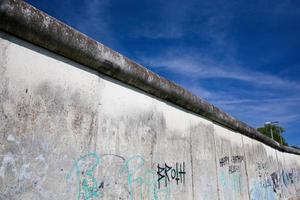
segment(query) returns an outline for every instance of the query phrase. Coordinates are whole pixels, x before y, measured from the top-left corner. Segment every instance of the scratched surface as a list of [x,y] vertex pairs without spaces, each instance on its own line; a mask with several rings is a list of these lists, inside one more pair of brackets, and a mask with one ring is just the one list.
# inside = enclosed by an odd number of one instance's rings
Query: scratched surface
[[220,126],[199,116],[112,79],[102,75],[81,65],[0,31],[0,182],[0,200],[63,200],[67,199],[80,200],[121,199],[136,200],[229,199],[297,199],[300,192],[299,156],[279,152],[263,144]]
[[279,168],[277,160],[276,151],[273,149],[257,141],[252,140],[246,137],[243,137],[244,151],[245,149],[246,164],[248,177],[250,198],[253,200],[258,200],[263,199],[268,200],[279,199],[281,195],[281,192],[279,184]]
[[215,148],[213,123],[205,121],[206,120],[201,120],[197,117],[193,116],[191,120],[191,127],[190,132],[191,136],[191,150],[193,170],[193,187],[194,187],[193,191],[194,199],[218,199],[217,175],[216,160]]
[[72,199],[83,200],[106,199],[192,199],[192,184],[189,121],[191,115],[184,111],[160,101],[152,97],[88,69],[78,64],[27,43],[7,34],[1,33],[1,101],[0,190],[0,200],[9,199],[13,200],[22,199],[58,199]]
[[[300,199],[300,162],[298,157],[293,155],[287,154],[288,153],[277,152],[278,159],[279,163],[279,183],[281,190],[283,200],[284,199],[294,199]],[[295,198],[295,194],[297,194]]]
[[42,49],[30,45],[7,35],[1,33],[1,55],[5,55],[1,63],[1,81],[5,83],[1,85],[1,97],[0,112],[1,118],[0,133],[0,199],[35,199],[75,199],[76,193],[68,193],[66,174],[72,167],[74,160],[83,154],[94,149],[97,130],[97,122],[101,85],[101,81],[98,76],[83,70],[74,63],[72,69],[63,58],[57,57]]
[[232,200],[249,199],[247,179],[246,173],[244,152],[243,148],[242,139],[242,135],[231,131],[222,127],[218,126],[214,126],[215,131],[216,135],[215,137],[216,155],[216,160],[218,176],[219,198],[226,200]]

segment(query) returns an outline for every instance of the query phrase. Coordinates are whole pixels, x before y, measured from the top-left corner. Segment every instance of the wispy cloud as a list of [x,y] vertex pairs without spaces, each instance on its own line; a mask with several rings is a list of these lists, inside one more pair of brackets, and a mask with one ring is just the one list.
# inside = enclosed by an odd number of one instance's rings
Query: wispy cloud
[[100,1],[96,0],[84,0],[82,3],[82,8],[80,12],[79,14],[78,12],[78,17],[76,17],[77,27],[80,30],[87,33],[98,34],[98,35],[105,34],[108,30],[107,22],[105,17],[103,17],[107,11],[107,7],[109,4],[109,0],[104,0]]
[[152,58],[147,57],[143,58],[143,62],[153,68],[164,69],[172,71],[172,72],[182,76],[191,77],[195,79],[208,79],[212,78],[227,79],[233,79],[248,82],[254,85],[262,85],[267,86],[271,88],[275,88],[284,89],[284,88],[300,90],[300,84],[296,82],[290,80],[284,79],[275,75],[252,70],[247,67],[240,66],[235,63],[226,63],[214,61],[212,58],[191,52],[183,53],[169,53],[172,51],[168,51],[165,55]]
[[292,98],[280,97],[282,98],[266,99],[240,99],[236,98],[235,100],[216,100],[212,102],[221,107],[227,111],[237,114],[240,118],[245,120],[249,122],[255,126],[261,126],[263,122],[268,121],[278,121],[282,124],[286,125],[300,120],[300,115],[298,112],[298,106],[300,102],[300,98]]
[[[156,2],[155,6],[152,10],[147,13],[149,15],[144,22],[140,24],[133,29],[132,33],[135,38],[161,39],[178,39],[184,36],[188,30],[185,27],[187,19],[188,21],[190,7],[193,3],[192,1],[185,3],[178,0],[168,1]],[[180,6],[180,9],[177,7]]]
[[126,51],[123,46],[115,35],[114,31],[111,28],[110,23],[113,17],[109,9],[114,0],[83,0],[81,6],[80,10],[74,18],[75,22],[75,28],[86,34],[96,40],[112,48],[125,53]]
[[215,101],[215,103],[223,105],[232,105],[241,104],[258,103],[281,103],[300,103],[300,97],[298,98],[282,98],[264,99],[244,99],[226,100],[219,100]]
[[[155,57],[143,57],[143,62],[156,71],[169,71],[176,75],[176,81],[196,94],[206,99],[217,106],[236,117],[246,122],[255,127],[262,126],[265,121],[275,120],[286,126],[288,126],[300,120],[299,110],[300,98],[300,83],[286,79],[276,75],[254,70],[250,68],[239,65],[237,61],[232,63],[225,61],[218,61],[206,55],[185,49],[185,52],[172,49],[163,54]],[[206,82],[217,82],[221,84],[229,80],[235,80],[237,83],[236,87],[232,86],[231,90],[224,91],[224,86],[211,88]],[[245,94],[245,89],[237,86],[245,81],[249,87],[249,93],[253,93],[253,95]]]
[[300,120],[300,116],[298,110],[299,101],[287,101],[283,100],[275,102],[271,101],[248,100],[246,101],[242,100],[239,103],[237,99],[235,102],[225,101],[219,100],[221,101],[210,101],[215,105],[223,109],[239,119],[246,122],[255,127],[261,126],[267,121],[279,121],[281,125],[287,126],[295,123]]

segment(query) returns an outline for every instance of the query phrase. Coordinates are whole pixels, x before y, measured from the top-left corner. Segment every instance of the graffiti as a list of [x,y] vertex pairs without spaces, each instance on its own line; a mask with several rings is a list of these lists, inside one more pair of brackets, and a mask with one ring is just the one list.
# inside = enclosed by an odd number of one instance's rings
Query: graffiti
[[[267,198],[268,197],[269,199],[274,196],[275,198],[275,192],[276,194],[279,190],[279,178],[277,173],[275,172],[274,172],[270,174],[268,170],[269,168],[268,164],[265,162],[257,162],[256,165],[256,172],[258,176],[258,179],[255,184],[257,185],[254,187],[260,187],[255,189],[257,190],[258,189],[263,191],[260,191],[261,195],[263,195]],[[255,192],[258,193],[258,191]]]
[[229,164],[229,158],[230,157],[226,156],[219,159],[220,168],[221,167],[222,167]]
[[[274,173],[272,176],[269,176],[268,168],[268,164],[266,162],[262,163],[263,162],[257,162],[256,165],[255,170],[258,177],[257,183],[254,183],[260,188],[263,190],[269,190],[269,187],[271,187],[275,186],[277,174]],[[276,191],[274,187],[273,189],[274,193]],[[271,178],[272,177],[274,178]]]
[[[171,189],[170,185],[168,185],[171,179],[175,180],[178,186],[179,182],[185,184],[185,163],[180,164],[176,163],[175,168],[171,167],[166,164],[162,167],[158,164],[156,173],[151,169],[144,169],[145,160],[140,156],[133,156],[125,161],[123,166],[120,170],[121,174],[127,174],[127,179],[130,197],[131,200],[135,197],[139,195],[139,199],[143,199],[143,184],[148,190],[148,199],[158,200],[159,193],[160,194],[164,195],[164,199],[170,199]],[[160,181],[165,180],[165,188],[161,189],[160,186]],[[143,170],[145,174],[140,174]],[[137,192],[135,188],[140,188]],[[139,171],[140,175],[138,177]]]
[[270,175],[271,177],[272,183],[271,181],[271,184],[269,180],[269,185],[272,185],[273,187],[273,191],[276,192],[279,190],[280,190],[279,182],[279,178],[278,173],[274,172]]
[[[126,174],[127,176],[127,180],[129,192],[129,199],[132,200],[136,197],[140,198],[138,199],[143,199],[144,193],[143,188],[146,188],[148,193],[148,199],[151,199],[158,200],[159,193],[162,193],[165,198],[163,199],[170,199],[170,195],[171,191],[170,187],[168,187],[164,189],[158,189],[157,184],[154,170],[150,169],[144,168],[145,161],[143,157],[139,156],[133,156],[125,161],[124,164],[120,170],[120,175]],[[138,192],[137,190],[138,187]]]
[[297,175],[297,171],[294,169],[289,170],[269,171],[269,167],[267,163],[256,163],[256,168],[257,178],[253,178],[251,181],[250,190],[251,199],[276,199],[284,196],[286,197],[290,197],[289,195],[290,189],[293,190],[295,183],[296,178],[294,177]]
[[270,200],[277,199],[276,197],[276,193],[274,193],[273,188],[271,185],[266,185],[264,182],[257,180],[253,181],[252,180],[251,186],[252,184],[250,191],[251,200],[255,200],[266,199]]
[[257,175],[259,178],[263,178],[269,176],[268,168],[269,168],[267,163],[257,162],[256,162],[255,166],[255,170]]
[[71,170],[67,175],[67,180],[69,180],[74,170],[75,172],[77,177],[78,185],[78,190],[77,199],[79,200],[83,199],[86,200],[90,200],[94,197],[101,197],[102,193],[101,188],[102,190],[104,186],[103,182],[97,182],[97,181],[94,175],[96,169],[100,164],[100,157],[95,153],[89,153],[85,155],[84,155],[74,162],[74,164]]
[[145,160],[140,156],[134,156],[125,161],[124,165],[123,166],[120,170],[120,175],[127,174],[127,180],[130,198],[132,200],[135,195],[134,194],[135,192],[134,188],[135,185],[140,188],[139,195],[141,200],[143,195],[143,190],[142,186],[144,182],[144,180],[142,176],[135,177],[138,171],[144,166]]
[[185,168],[185,163],[183,162],[182,164],[176,163],[175,166],[176,166],[175,168],[170,166],[169,166],[165,163],[164,167],[161,167],[158,163],[157,168],[158,182],[158,186],[160,189],[160,180],[161,182],[163,178],[164,179],[165,185],[166,188],[169,182],[170,182],[170,178],[176,181],[177,185],[178,185],[179,182],[185,184],[185,173],[186,175]]
[[251,180],[250,193],[251,199],[255,200],[258,199],[276,199],[279,194],[279,182],[278,173],[274,172],[270,174],[268,170],[269,168],[268,164],[265,162],[257,162],[256,165],[255,170],[257,174],[257,178],[255,178]]
[[[162,179],[166,179],[168,184],[172,178],[177,184],[185,182],[185,163],[180,164],[176,163],[174,168],[165,164],[163,168],[158,165],[157,173],[155,170],[145,167],[145,160],[142,156],[136,155],[124,160],[119,170],[119,178],[126,177],[128,190],[128,196],[130,200],[137,199],[143,200],[147,195],[149,199],[159,200],[159,196],[166,200],[171,198],[171,186],[166,184],[162,190],[159,185],[159,184]],[[90,200],[103,197],[104,187],[104,181],[97,181],[95,174],[98,167],[101,167],[102,161],[100,157],[97,153],[88,153],[75,161],[71,169],[67,175],[67,182],[71,179],[73,172],[75,172],[78,186],[77,200]],[[107,189],[107,184],[105,187]]]
[[266,170],[268,167],[267,163],[266,162],[262,163],[260,162],[256,162],[256,171]]
[[229,175],[222,171],[219,177],[221,185],[226,190],[230,188],[231,189],[235,192],[240,192],[242,187],[242,180],[243,178],[240,173],[230,174]]
[[223,157],[219,159],[219,164],[221,168],[222,166],[222,168],[226,166],[228,166],[228,173],[231,174],[235,173],[240,172],[241,168],[240,167],[241,162],[245,159],[244,158],[243,156],[236,155],[238,156],[231,156],[231,158],[228,156]]
[[286,198],[292,197],[293,194],[299,194],[299,192],[297,193],[300,187],[300,170],[295,168],[292,168],[288,169],[283,169],[278,172],[279,180],[279,184],[281,188],[283,197]]
[[235,156],[228,157],[230,156],[225,156],[219,159],[219,166],[221,167],[221,171],[219,177],[220,182],[222,187],[226,190],[231,190],[236,193],[240,193],[242,189],[242,185],[243,179],[241,172],[241,164],[243,160],[244,162],[244,157],[239,155],[235,155]]
[[236,172],[240,172],[240,166],[238,165],[230,165],[228,171],[229,169],[229,174],[236,173]]
[[231,162],[235,164],[237,164],[241,163],[244,159],[244,157],[242,156],[232,156],[231,158]]
[[236,155],[238,156],[230,156],[232,157],[227,156],[220,158],[219,161],[220,167],[222,167],[231,164],[229,163],[236,164],[240,164],[244,159],[244,157],[242,156]]
[[297,171],[295,169],[291,169],[291,171],[286,171],[282,170],[281,172],[282,182],[286,188],[287,186],[288,188],[288,186],[293,184],[298,181],[296,181],[298,175]]

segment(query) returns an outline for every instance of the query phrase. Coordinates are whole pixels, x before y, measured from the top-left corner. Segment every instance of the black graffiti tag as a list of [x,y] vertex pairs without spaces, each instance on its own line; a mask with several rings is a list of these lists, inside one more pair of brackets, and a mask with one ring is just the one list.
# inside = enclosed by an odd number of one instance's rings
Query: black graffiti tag
[[185,173],[186,175],[185,168],[185,162],[182,163],[177,163],[176,162],[175,167],[168,166],[165,162],[164,166],[157,165],[158,184],[158,188],[160,188],[161,181],[164,181],[165,185],[165,187],[167,187],[171,180],[175,180],[177,185],[180,183],[178,182],[185,184]]

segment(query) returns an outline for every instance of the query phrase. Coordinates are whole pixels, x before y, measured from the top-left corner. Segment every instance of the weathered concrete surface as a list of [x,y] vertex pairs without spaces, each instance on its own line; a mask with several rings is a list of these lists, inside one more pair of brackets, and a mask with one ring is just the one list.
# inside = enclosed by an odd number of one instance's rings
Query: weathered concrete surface
[[250,199],[256,200],[265,199],[279,199],[281,196],[281,192],[278,179],[279,174],[279,168],[276,154],[276,150],[273,149],[265,145],[260,142],[250,139],[246,137],[243,137],[243,144],[245,153],[245,157],[249,190]]
[[218,176],[219,196],[220,199],[229,200],[249,199],[247,178],[245,164],[244,152],[242,140],[242,135],[231,131],[227,129],[220,126],[215,126],[216,163],[218,172]]
[[[62,57],[58,56],[1,32],[1,60],[5,60],[1,66],[1,79],[6,81],[1,90],[1,124],[0,179],[1,199],[141,199],[192,199],[192,184],[190,124],[189,122],[191,115],[182,110],[121,84]],[[158,170],[161,175],[160,186],[158,187]],[[168,170],[168,180],[165,176],[166,165]]]
[[[299,150],[283,147],[259,135],[248,126],[233,119],[226,114],[174,84],[163,79],[76,31],[20,1],[0,0],[0,28],[5,31],[0,31],[0,200],[41,200],[55,200],[76,199],[85,200],[108,199],[198,199],[300,199],[300,169]],[[17,37],[24,38],[30,42],[23,41]],[[35,46],[37,44],[49,50]]]
[[105,46],[44,13],[24,2],[20,0],[0,0],[0,29],[10,33],[37,45],[45,48],[70,59],[87,66],[100,72],[144,91],[148,93],[184,108],[241,133],[248,136],[261,141],[266,144],[283,151],[300,154],[299,150],[282,146],[263,135],[258,133],[255,129],[229,115],[213,105],[198,97],[181,87],[161,77],[129,59]]
[[300,199],[300,162],[299,157],[294,155],[280,152],[277,152],[278,161],[279,165],[279,169],[278,173],[279,179],[279,185],[281,190],[282,196],[285,199]]
[[[1,81],[5,80],[5,84],[1,84],[1,95],[0,154],[0,189],[1,199],[69,199],[64,196],[67,188],[66,174],[71,168],[73,161],[84,152],[94,151],[95,145],[95,139],[98,125],[99,93],[101,89],[100,78],[96,75],[70,66],[60,60],[60,58],[45,51],[20,41],[18,45],[11,36],[1,33],[1,55],[7,55],[0,60],[6,60],[1,66]],[[44,51],[45,55],[38,53],[38,51]],[[74,62],[74,67],[79,66]],[[55,74],[51,73],[54,69]]]
[[1,112],[0,137],[0,199],[85,199],[235,199],[298,199],[300,186],[299,174],[300,166],[298,155],[283,153],[269,147],[262,143],[227,129],[199,116],[162,101],[91,70],[81,65],[16,38],[2,31],[0,35],[1,75],[0,106]]
[[217,171],[214,138],[214,132],[213,123],[202,119],[194,115],[191,115],[191,120],[190,124],[191,126],[190,130],[191,152],[192,161],[193,191],[194,199],[218,199]]

